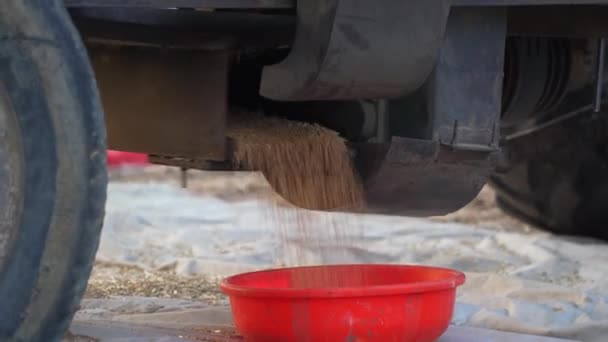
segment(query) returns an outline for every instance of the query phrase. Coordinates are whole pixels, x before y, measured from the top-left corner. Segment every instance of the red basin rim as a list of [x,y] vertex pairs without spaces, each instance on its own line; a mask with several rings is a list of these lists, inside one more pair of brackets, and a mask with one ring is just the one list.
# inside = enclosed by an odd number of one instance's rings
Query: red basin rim
[[[371,265],[381,267],[385,266],[403,268],[421,268],[446,274],[444,279],[424,281],[413,283],[394,284],[384,285],[331,288],[266,288],[238,285],[233,283],[234,280],[247,277],[253,275],[298,269],[317,268],[321,266],[299,267],[267,270],[245,273],[226,278],[221,282],[220,287],[223,292],[231,296],[255,297],[260,298],[332,298],[365,297],[384,296],[408,294],[414,294],[454,289],[458,286],[464,284],[466,278],[463,273],[453,270],[445,268],[423,266],[395,265]],[[321,267],[327,267],[360,266],[362,265],[335,265]]]

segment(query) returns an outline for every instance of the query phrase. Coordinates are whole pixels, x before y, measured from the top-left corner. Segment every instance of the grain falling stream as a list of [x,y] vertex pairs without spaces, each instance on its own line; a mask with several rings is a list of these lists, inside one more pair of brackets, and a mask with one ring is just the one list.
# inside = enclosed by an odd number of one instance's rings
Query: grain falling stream
[[[229,124],[229,136],[233,142],[233,165],[235,169],[261,171],[275,191],[288,202],[276,201],[265,212],[268,222],[278,222],[276,233],[280,242],[281,255],[279,263],[285,266],[297,266],[314,264],[321,260],[331,263],[353,263],[353,253],[362,230],[355,215],[319,212],[361,207],[365,205],[362,185],[353,167],[348,148],[345,142],[336,132],[317,125],[255,115],[243,115]],[[362,274],[339,274],[311,269],[292,277],[291,282],[293,287],[303,288],[347,286],[363,282]],[[291,205],[303,208],[298,210]]]

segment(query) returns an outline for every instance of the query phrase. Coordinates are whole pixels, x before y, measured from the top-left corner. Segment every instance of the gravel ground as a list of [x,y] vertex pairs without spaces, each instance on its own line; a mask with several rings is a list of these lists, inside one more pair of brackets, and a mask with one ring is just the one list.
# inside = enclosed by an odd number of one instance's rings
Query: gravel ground
[[204,277],[180,277],[174,274],[171,270],[151,272],[142,270],[138,268],[104,263],[97,263],[93,271],[85,298],[109,298],[113,296],[127,296],[183,299],[201,301],[209,305],[225,304],[224,296],[219,292],[217,280],[208,279]]

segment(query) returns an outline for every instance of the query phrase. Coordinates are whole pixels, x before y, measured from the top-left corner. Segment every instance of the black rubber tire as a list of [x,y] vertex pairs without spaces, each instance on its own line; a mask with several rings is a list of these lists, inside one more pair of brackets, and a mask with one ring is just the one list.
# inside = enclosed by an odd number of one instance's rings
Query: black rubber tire
[[507,212],[531,224],[555,233],[608,239],[608,120],[605,113],[595,114],[587,113],[578,117],[565,121],[558,125],[510,141],[504,144],[505,160],[492,178],[491,183],[496,190],[498,205]]
[[10,251],[0,275],[0,341],[55,341],[61,339],[76,311],[87,284],[98,245],[104,210],[107,183],[105,141],[103,117],[96,85],[86,52],[61,0],[2,0],[0,7],[0,89],[12,109],[12,116],[16,117],[19,143],[9,147],[22,158],[23,184],[18,192],[21,209],[16,221],[18,226],[14,247]]

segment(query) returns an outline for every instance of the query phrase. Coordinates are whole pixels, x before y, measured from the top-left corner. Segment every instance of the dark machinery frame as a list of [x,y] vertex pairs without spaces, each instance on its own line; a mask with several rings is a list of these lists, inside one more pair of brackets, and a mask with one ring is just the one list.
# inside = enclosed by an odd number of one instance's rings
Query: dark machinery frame
[[[608,0],[452,0],[387,0],[379,7],[376,1],[331,0],[193,0],[65,0],[90,49],[105,99],[110,147],[153,154],[156,162],[203,169],[216,168],[230,157],[229,142],[225,136],[230,65],[241,52],[258,49],[284,50],[287,56],[277,63],[264,67],[259,79],[260,95],[276,101],[384,101],[387,105],[367,106],[395,127],[377,141],[353,144],[355,159],[366,186],[369,204],[375,211],[423,216],[447,213],[467,204],[479,191],[493,170],[499,153],[503,74],[506,38],[510,35],[557,35],[595,37],[608,36],[608,25],[602,20],[608,12]],[[133,89],[146,89],[127,96],[111,90],[117,80]],[[145,54],[135,52],[123,53],[107,45],[127,46],[146,50]],[[141,128],[133,113],[149,113],[150,123]],[[128,77],[133,65],[150,66],[150,71],[139,70],[140,77]],[[202,70],[211,64],[216,69],[202,77],[175,78],[171,75],[203,75]],[[150,88],[150,84],[174,84],[186,80],[173,91],[168,87]],[[153,94],[163,94],[162,103],[146,101]],[[203,11],[166,10],[170,8],[209,8]],[[187,91],[192,88],[207,89],[207,96]],[[167,65],[167,72],[154,71],[161,65]],[[122,72],[108,76],[115,67],[122,68]],[[538,11],[542,11],[543,23],[537,20]],[[414,93],[418,95],[405,100],[403,95]]]
[[[64,0],[67,6],[76,7],[146,7],[162,8],[169,6],[173,7],[226,8],[292,8],[296,7],[296,0]],[[507,6],[530,5],[583,5],[608,4],[607,0],[452,0],[452,6]]]

